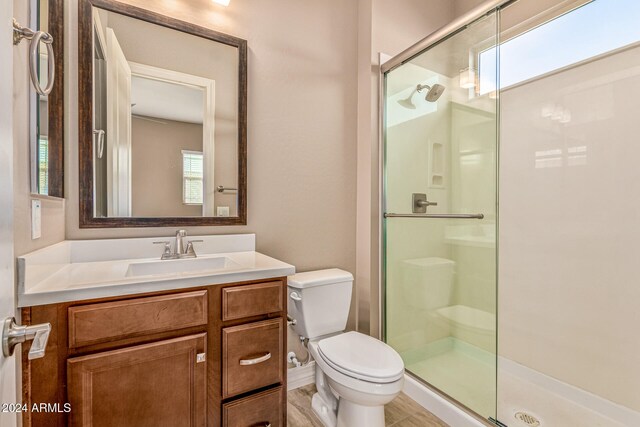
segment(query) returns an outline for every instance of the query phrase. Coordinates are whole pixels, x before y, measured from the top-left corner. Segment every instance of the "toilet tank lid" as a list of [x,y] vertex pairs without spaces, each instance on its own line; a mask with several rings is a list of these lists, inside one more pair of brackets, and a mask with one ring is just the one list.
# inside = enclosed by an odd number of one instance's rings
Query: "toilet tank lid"
[[334,268],[328,269],[297,273],[291,276],[288,276],[288,286],[301,289],[304,288],[343,282],[348,281],[353,281],[353,277],[351,273],[337,268]]

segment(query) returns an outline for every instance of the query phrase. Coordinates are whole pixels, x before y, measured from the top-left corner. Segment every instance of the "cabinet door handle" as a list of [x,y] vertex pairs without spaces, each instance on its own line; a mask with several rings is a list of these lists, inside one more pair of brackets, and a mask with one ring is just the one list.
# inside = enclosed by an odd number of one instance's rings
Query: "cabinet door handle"
[[262,356],[250,359],[240,359],[240,361],[239,362],[241,366],[245,366],[258,364],[266,361],[270,359],[271,357],[271,353],[269,352]]

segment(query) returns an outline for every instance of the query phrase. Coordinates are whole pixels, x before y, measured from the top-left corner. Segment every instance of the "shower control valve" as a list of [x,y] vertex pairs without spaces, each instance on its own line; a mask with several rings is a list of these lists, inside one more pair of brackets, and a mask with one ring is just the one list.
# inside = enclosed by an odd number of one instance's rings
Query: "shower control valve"
[[412,193],[412,213],[419,213],[423,214],[427,212],[427,206],[436,206],[439,204],[436,202],[432,202],[427,199],[427,195],[423,193]]

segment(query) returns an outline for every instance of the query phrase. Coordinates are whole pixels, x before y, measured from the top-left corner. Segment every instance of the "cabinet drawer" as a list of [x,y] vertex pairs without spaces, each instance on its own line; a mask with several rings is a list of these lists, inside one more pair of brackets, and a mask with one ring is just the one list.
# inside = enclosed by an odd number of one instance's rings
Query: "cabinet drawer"
[[283,294],[283,283],[279,281],[230,287],[222,289],[222,320],[224,321],[284,311]]
[[223,398],[226,398],[267,386],[283,382],[283,374],[285,370],[283,349],[284,343],[283,322],[281,318],[280,318],[222,329]]
[[170,331],[207,324],[207,290],[197,291],[152,297],[139,298],[120,301],[68,307],[69,335],[69,348],[75,348],[105,342]]
[[279,387],[275,389],[260,393],[229,403],[223,405],[223,426],[228,427],[264,427],[268,426],[275,427],[284,427],[284,415],[285,408],[284,387]]
[[198,334],[185,337],[67,359],[68,395],[72,410],[69,425],[73,427],[136,427],[181,426],[204,427],[206,423],[206,362],[196,355],[206,352],[206,334]]

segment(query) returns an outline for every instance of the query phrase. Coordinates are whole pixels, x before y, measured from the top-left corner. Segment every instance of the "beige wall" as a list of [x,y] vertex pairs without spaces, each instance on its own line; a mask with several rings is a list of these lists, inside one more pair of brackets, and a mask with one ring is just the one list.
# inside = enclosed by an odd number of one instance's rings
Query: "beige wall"
[[[454,0],[454,12],[455,16],[460,16],[485,2],[485,0]],[[552,0],[555,1],[557,0]]]
[[[265,2],[233,1],[227,9],[217,6],[209,0],[162,2],[129,0],[133,4],[246,39],[249,45],[248,152],[248,225],[239,227],[210,227],[188,228],[189,234],[257,233],[257,250],[292,264],[300,271],[331,267],[355,271],[356,91],[356,3],[337,0],[318,2],[294,2],[283,0]],[[171,236],[176,231],[172,228],[87,230],[78,228],[78,176],[76,167],[69,167],[66,176],[68,187],[67,238],[72,239],[141,236]],[[76,40],[71,36],[69,42],[68,92],[70,125],[68,134],[69,165],[77,165],[77,93]],[[71,12],[69,30],[71,35],[76,33],[76,1],[71,1],[68,8]],[[352,314],[349,327],[354,328],[355,318]]]
[[184,205],[183,200],[183,173],[182,150],[202,152],[202,125],[168,120],[159,121],[154,119],[150,120],[144,118],[132,117],[132,216],[137,217],[174,216],[202,216],[202,205]]
[[[254,2],[232,1],[229,7],[221,8],[208,0],[165,2],[131,0],[130,3],[249,40],[248,223],[247,227],[206,227],[189,229],[189,234],[257,232],[258,250],[293,264],[301,270],[335,266],[354,271],[355,187],[355,124],[355,99],[352,95],[356,80],[355,69],[356,35],[351,23],[356,19],[356,6],[350,2],[294,3],[286,1]],[[77,169],[70,166],[67,174],[68,187],[67,238],[94,238],[174,234],[174,228],[136,229],[82,230],[78,228]],[[77,117],[76,48],[71,46],[69,73],[70,118]],[[72,123],[69,133],[70,165],[77,164],[77,124]],[[76,2],[71,2],[70,34],[76,33]],[[314,25],[308,25],[312,16]]]
[[[31,196],[30,166],[29,104],[29,97],[30,83],[28,71],[28,44],[24,42],[13,48],[14,64],[13,68],[14,90],[13,118],[14,132],[14,250],[16,256],[62,241],[65,237],[65,217],[64,212],[65,204],[64,200],[42,196]],[[31,240],[31,202],[33,198],[42,200],[42,238]],[[28,23],[28,2],[15,0],[14,5],[14,16],[19,22],[24,24]]]
[[[190,234],[206,234],[256,232],[258,250],[296,265],[299,271],[336,266],[356,273],[356,170],[359,176],[359,241],[366,242],[358,257],[363,260],[356,279],[365,283],[357,290],[364,292],[365,331],[378,322],[378,312],[367,313],[372,293],[377,306],[377,248],[372,250],[372,242],[377,241],[377,177],[378,51],[394,55],[450,20],[454,7],[446,0],[420,1],[416,0],[396,1],[389,0],[302,2],[279,0],[264,2],[232,1],[229,7],[222,8],[207,0],[165,2],[142,0],[128,0],[133,4],[249,40],[249,96],[248,225],[244,227],[205,227],[188,229]],[[66,74],[66,186],[67,208],[60,202],[53,202],[43,213],[43,239],[35,244],[24,239],[22,252],[65,238],[65,218],[67,239],[173,235],[173,228],[120,229],[89,230],[78,227],[77,120],[77,38],[77,0],[67,3]],[[16,206],[22,204],[21,219],[28,208],[27,195],[17,201]],[[355,318],[352,314],[349,326],[355,327]],[[30,229],[25,221],[22,231]],[[357,102],[364,102],[358,112]]]

